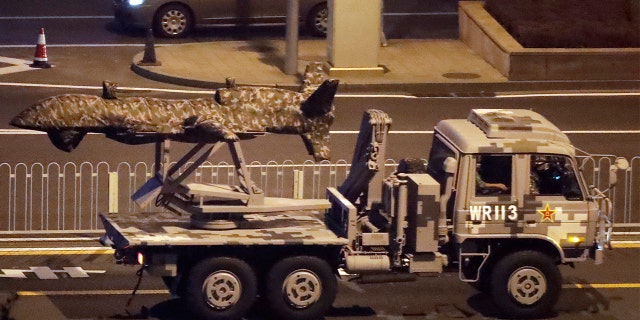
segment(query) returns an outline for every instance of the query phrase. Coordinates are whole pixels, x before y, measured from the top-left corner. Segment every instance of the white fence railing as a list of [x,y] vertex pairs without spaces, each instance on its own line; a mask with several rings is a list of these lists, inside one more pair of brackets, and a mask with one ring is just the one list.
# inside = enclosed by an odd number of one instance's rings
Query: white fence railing
[[[146,163],[129,164],[124,162],[113,166],[105,162],[95,164],[86,162],[78,164],[68,162],[64,164],[53,163],[15,164],[0,163],[0,231],[87,230],[102,229],[97,214],[104,212],[116,212],[157,211],[156,207],[140,208],[130,199],[130,195],[149,179],[155,172],[153,166]],[[251,177],[264,191],[267,196],[311,198],[323,198],[327,187],[338,186],[347,178],[350,165],[345,161],[296,164],[290,161],[278,163],[272,161],[265,164],[254,162],[249,165]],[[619,176],[618,187],[607,192],[614,202],[614,213],[613,220],[617,225],[640,224],[640,157],[635,157],[630,160],[631,167]],[[225,184],[236,184],[237,174],[232,164],[224,163],[213,164],[205,162],[186,182]],[[609,180],[609,168],[616,158],[612,156],[580,157],[587,183],[605,189]],[[394,160],[387,160],[387,174],[397,166]]]

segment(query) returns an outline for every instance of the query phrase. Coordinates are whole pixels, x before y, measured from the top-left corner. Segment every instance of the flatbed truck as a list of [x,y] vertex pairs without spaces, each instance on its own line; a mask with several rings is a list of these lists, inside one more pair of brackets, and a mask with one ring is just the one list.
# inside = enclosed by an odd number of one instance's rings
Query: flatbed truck
[[[162,277],[171,292],[183,299],[195,316],[210,319],[239,319],[249,311],[258,297],[266,300],[276,319],[318,319],[330,308],[336,296],[338,270],[364,277],[378,275],[415,275],[457,272],[461,280],[490,295],[503,316],[510,318],[532,318],[546,316],[558,301],[562,278],[557,266],[591,260],[601,263],[610,238],[610,203],[604,193],[586,184],[575,156],[575,150],[566,135],[544,117],[530,110],[510,109],[473,109],[467,119],[443,119],[436,126],[428,160],[404,159],[389,177],[384,174],[385,148],[391,120],[383,111],[369,110],[364,114],[349,176],[339,188],[328,188],[326,200],[267,198],[249,179],[238,145],[230,145],[241,180],[241,186],[187,184],[183,175],[193,172],[190,167],[183,171],[158,163],[167,159],[168,148],[157,145],[156,164],[164,170],[147,183],[134,197],[141,202],[156,200],[156,204],[183,215],[171,213],[103,214],[101,218],[106,232],[100,242],[114,248],[116,262],[128,265],[141,265],[147,273]],[[196,166],[210,154],[205,152],[191,166]],[[187,154],[192,158],[201,148]],[[184,158],[177,165],[189,163]]]

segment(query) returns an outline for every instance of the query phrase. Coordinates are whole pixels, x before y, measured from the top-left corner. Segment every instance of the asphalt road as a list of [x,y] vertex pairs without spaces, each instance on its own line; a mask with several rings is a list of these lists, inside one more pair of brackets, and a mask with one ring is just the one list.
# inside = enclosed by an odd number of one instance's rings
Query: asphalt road
[[[0,251],[0,302],[16,320],[31,319],[187,319],[188,315],[178,300],[170,297],[159,278],[144,276],[137,294],[127,306],[132,291],[138,279],[135,267],[115,265],[109,253],[93,255],[55,254],[7,255],[7,251]],[[470,286],[460,281],[456,272],[447,272],[439,275],[420,277],[414,282],[386,283],[363,283],[356,280],[340,281],[339,294],[325,320],[382,319],[496,319],[496,308],[488,296],[478,293]],[[595,266],[590,262],[576,264],[575,268],[560,266],[563,277],[563,289],[555,314],[551,319],[563,320],[584,319],[612,320],[617,319],[638,319],[638,298],[640,294],[640,270],[639,248],[608,251],[604,265]],[[258,303],[248,320],[263,320],[268,313],[266,306]],[[47,270],[53,272],[54,276],[44,280]],[[5,303],[4,297],[15,299],[12,303]]]
[[[135,75],[128,69],[132,56],[142,50],[144,32],[121,29],[110,20],[109,1],[60,1],[53,7],[49,1],[0,2],[0,28],[11,31],[0,33],[0,56],[28,61],[32,59],[37,30],[43,26],[47,28],[49,55],[57,68],[0,74],[0,163],[98,162],[105,161],[110,163],[152,161],[153,146],[126,146],[97,135],[89,135],[78,149],[68,154],[56,150],[44,135],[18,133],[7,125],[11,117],[38,99],[61,93],[99,93],[102,80],[108,79],[137,90],[123,90],[122,95],[148,95],[160,97],[197,97],[209,94],[189,88],[153,82]],[[427,157],[432,127],[441,119],[466,117],[470,108],[530,108],[543,114],[565,131],[578,148],[594,153],[612,154],[629,158],[640,155],[640,97],[632,92],[618,92],[604,86],[597,92],[559,92],[553,95],[523,94],[493,92],[457,97],[456,92],[444,92],[439,96],[421,97],[395,95],[339,95],[335,102],[337,118],[332,130],[332,158],[350,161],[362,112],[369,107],[387,111],[394,119],[387,157],[395,159],[406,157]],[[17,292],[16,302],[4,304],[17,319],[78,319],[94,318],[137,319],[141,318],[184,319],[183,308],[167,294],[160,280],[148,277],[143,280],[140,293],[127,308],[127,300],[136,280],[134,268],[115,265],[110,254],[93,255],[26,253],[0,256],[2,275],[23,273],[26,278],[0,277],[0,303]],[[339,295],[333,309],[326,319],[492,319],[495,311],[487,296],[475,293],[471,287],[458,281],[455,272],[436,277],[420,278],[415,282],[388,284],[359,284],[355,282],[341,282]],[[566,285],[554,319],[638,319],[640,284],[638,249],[619,249],[609,254],[604,265],[579,264],[576,268],[562,267]],[[454,1],[429,1],[432,11],[450,13],[425,15],[428,27],[414,26],[417,18],[391,15],[384,22],[388,35],[409,36],[418,29],[426,30],[429,37],[457,37]],[[292,160],[298,163],[309,159],[298,136],[269,135],[243,144],[247,159],[259,162]],[[166,43],[236,38],[246,36],[233,30],[209,29],[197,32],[193,37],[180,40],[157,40]],[[252,36],[280,37],[284,29],[277,27],[252,30]],[[35,271],[51,275],[45,269],[55,270],[56,279],[42,280]],[[250,319],[263,319],[265,309],[258,306]],[[176,154],[188,146],[177,144]],[[393,25],[392,19],[402,20],[404,24]],[[15,248],[16,244],[8,241],[8,246]],[[88,246],[95,240],[91,234]]]

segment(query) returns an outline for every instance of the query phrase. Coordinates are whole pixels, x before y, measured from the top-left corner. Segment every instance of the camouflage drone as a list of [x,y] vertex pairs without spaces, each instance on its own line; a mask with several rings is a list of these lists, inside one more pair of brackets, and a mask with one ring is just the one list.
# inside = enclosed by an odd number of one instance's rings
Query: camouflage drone
[[300,92],[268,87],[237,87],[231,84],[229,88],[218,89],[212,98],[184,99],[163,99],[147,97],[116,98],[114,84],[105,82],[103,95],[68,94],[53,96],[39,101],[17,115],[9,124],[20,128],[46,131],[52,143],[59,149],[68,152],[76,148],[86,134],[90,132],[103,133],[109,138],[127,144],[140,144],[160,141],[166,139],[184,142],[229,142],[253,138],[258,133],[300,134],[309,152],[317,161],[329,158],[329,129],[334,119],[333,101],[339,80],[326,80],[317,86],[317,77],[308,73]]

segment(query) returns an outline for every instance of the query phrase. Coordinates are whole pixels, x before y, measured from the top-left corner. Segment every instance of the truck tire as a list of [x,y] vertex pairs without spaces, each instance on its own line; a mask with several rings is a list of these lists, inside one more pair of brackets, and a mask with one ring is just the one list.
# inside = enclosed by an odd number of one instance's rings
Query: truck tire
[[203,260],[193,267],[188,276],[186,290],[184,297],[186,304],[196,316],[205,319],[216,319],[223,320],[240,319],[251,309],[257,294],[257,282],[255,274],[251,267],[245,262],[236,258],[224,257],[216,257]]
[[331,306],[335,298],[337,290],[337,283],[335,275],[327,262],[319,258],[311,256],[297,256],[283,259],[275,264],[267,274],[266,287],[267,299],[278,319],[297,320],[321,318]]
[[491,294],[497,307],[509,318],[535,318],[547,316],[553,309],[559,297],[561,286],[561,275],[555,263],[548,255],[535,251],[519,251],[508,255],[497,262],[492,272]]
[[187,7],[177,4],[171,4],[160,8],[157,12],[154,19],[154,30],[157,35],[168,38],[177,38],[186,36],[190,31],[193,24],[193,20],[191,12]]

